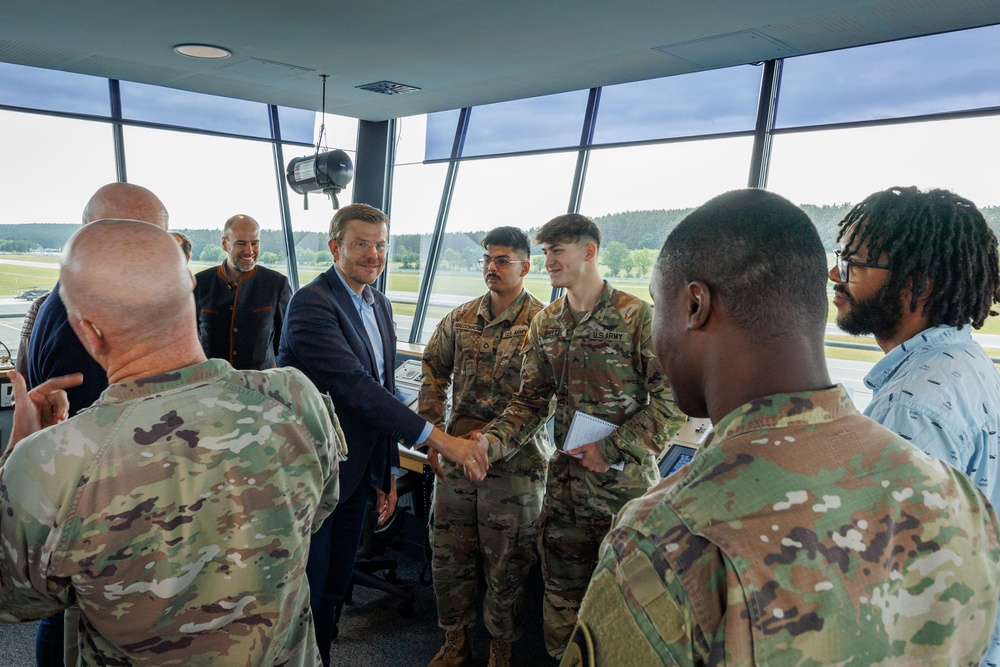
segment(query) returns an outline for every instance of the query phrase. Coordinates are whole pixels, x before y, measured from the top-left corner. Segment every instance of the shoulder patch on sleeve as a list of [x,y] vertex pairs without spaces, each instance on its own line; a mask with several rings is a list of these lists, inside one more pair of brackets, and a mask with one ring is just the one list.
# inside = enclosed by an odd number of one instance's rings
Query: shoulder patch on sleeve
[[595,660],[593,643],[590,631],[584,623],[578,622],[571,636],[563,657],[560,663],[560,667],[595,667]]

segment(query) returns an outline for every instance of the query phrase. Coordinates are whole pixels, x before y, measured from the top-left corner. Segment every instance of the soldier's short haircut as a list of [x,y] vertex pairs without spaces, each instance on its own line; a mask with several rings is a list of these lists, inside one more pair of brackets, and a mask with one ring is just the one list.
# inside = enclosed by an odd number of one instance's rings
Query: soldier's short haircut
[[660,280],[663,294],[672,295],[680,285],[696,280],[706,283],[714,295],[721,297],[723,308],[744,332],[760,338],[771,339],[803,334],[823,338],[828,311],[826,285],[828,272],[826,253],[816,229],[805,213],[783,197],[760,189],[743,189],[729,192],[714,198],[688,215],[669,235],[658,258],[654,279]]
[[599,248],[601,244],[601,231],[592,220],[582,215],[572,213],[558,216],[544,224],[535,234],[535,243],[542,244],[570,243],[574,244],[592,242]]
[[502,226],[493,229],[487,233],[481,243],[482,247],[486,249],[490,246],[503,246],[512,248],[516,255],[524,259],[530,258],[530,244],[526,233],[522,230],[518,228],[510,226]]
[[997,238],[974,203],[947,190],[937,189],[921,192],[918,188],[897,186],[871,195],[853,208],[841,223],[837,241],[845,241],[846,248],[857,249],[867,241],[869,262],[885,254],[890,270],[885,288],[899,300],[907,289],[912,295],[908,309],[915,313],[919,297],[930,280],[933,289],[922,310],[932,326],[945,325],[960,327],[969,324],[979,330],[988,316],[997,314],[991,306],[1000,302],[1000,267]]
[[329,240],[339,240],[348,221],[355,219],[371,224],[385,224],[388,234],[389,220],[387,215],[377,208],[363,203],[357,203],[340,208],[332,218],[329,228]]

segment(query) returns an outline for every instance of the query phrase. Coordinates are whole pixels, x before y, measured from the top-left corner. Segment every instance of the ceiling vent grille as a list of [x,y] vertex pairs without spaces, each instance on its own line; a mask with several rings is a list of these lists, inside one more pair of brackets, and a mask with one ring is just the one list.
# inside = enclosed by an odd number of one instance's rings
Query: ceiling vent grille
[[377,93],[388,95],[399,95],[422,90],[418,87],[382,80],[382,81],[356,86],[356,88]]

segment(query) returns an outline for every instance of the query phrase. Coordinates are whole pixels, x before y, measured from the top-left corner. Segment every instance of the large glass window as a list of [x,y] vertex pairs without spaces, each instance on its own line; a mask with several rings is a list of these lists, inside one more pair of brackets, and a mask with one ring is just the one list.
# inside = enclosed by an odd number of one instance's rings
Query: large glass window
[[[1000,148],[1000,116],[896,125],[781,134],[774,137],[768,188],[787,197],[796,203],[820,206],[839,206],[856,203],[871,193],[896,185],[915,185],[923,189],[934,187],[950,189],[984,207],[1000,205],[1000,164],[993,157]],[[825,233],[824,242],[832,249],[829,233]]]
[[59,251],[71,235],[79,229],[83,209],[90,196],[101,186],[116,179],[111,128],[109,124],[31,114],[0,111],[0,198],[4,204],[0,208],[0,341],[13,352],[17,350],[22,318],[32,300],[55,285],[59,272]]
[[592,150],[581,205],[581,212],[591,217],[602,230],[601,270],[605,277],[621,288],[649,301],[649,282],[653,263],[668,233],[692,209],[721,193],[746,186],[753,140],[747,137]]
[[595,144],[638,141],[754,130],[757,100],[760,86],[761,67],[742,66],[610,86],[602,88],[594,140]]
[[278,114],[282,140],[288,142],[314,143],[315,138],[315,121],[318,114],[314,111],[285,107],[278,107]]
[[131,82],[122,81],[120,85],[123,119],[136,120],[264,138],[270,138],[270,126],[266,104]]
[[[425,127],[423,134],[425,138],[425,148],[423,156],[412,156],[412,160],[418,160],[422,159],[433,160],[451,157],[457,125],[461,110],[453,110],[429,114],[425,117],[425,121],[421,121],[421,125]],[[400,126],[397,121],[397,132],[401,131]]]
[[[91,196],[100,186],[115,180],[115,171],[111,129],[109,124],[13,112],[0,112],[0,144],[5,147],[0,153],[0,190],[4,204],[0,209],[0,297],[14,296],[30,288],[52,288],[58,276],[58,253],[64,243],[80,226],[83,208]],[[22,313],[26,310],[26,301],[17,310]]]
[[977,29],[787,59],[784,64],[776,123],[778,127],[787,127],[879,119],[1000,106],[1000,25]]
[[[499,226],[513,226],[526,230],[531,241],[532,232],[550,219],[566,212],[576,161],[576,152],[467,161],[460,166],[425,323],[419,341],[425,343],[441,318],[456,306],[486,292],[482,271],[476,262],[484,254],[480,242],[488,231]],[[525,288],[543,302],[548,302],[552,289],[542,266],[540,250],[535,247],[532,252],[532,268],[525,281]]]
[[[799,204],[812,218],[828,251],[832,266],[838,224],[852,206],[870,194],[896,185],[946,188],[974,201],[991,223],[995,231],[1000,232],[1000,192],[995,186],[1000,180],[1000,167],[992,157],[1000,148],[1000,116],[922,123],[783,134],[774,137],[769,188]],[[849,337],[840,332],[835,323],[835,312],[831,304],[826,341],[837,344],[867,345],[868,349],[829,346],[826,351],[832,376],[853,390],[856,403],[863,407],[871,399],[871,392],[861,381],[872,365],[884,356],[871,337]],[[979,333],[989,334],[981,340],[991,356],[1000,357],[1000,346],[996,342],[1000,329],[1000,321],[992,317]]]
[[35,109],[85,114],[106,117],[110,115],[109,86],[108,79],[53,70],[4,63],[0,63],[0,104]]
[[194,243],[191,268],[194,273],[218,265],[223,257],[221,242],[223,225],[228,218],[236,214],[246,214],[257,220],[261,228],[261,263],[284,273],[288,270],[280,259],[284,253],[272,149],[268,143],[144,128],[125,127],[125,141],[130,181],[148,188],[159,196],[170,213],[170,229],[188,234]]
[[390,253],[387,265],[387,295],[392,303],[398,339],[404,341],[409,339],[417,300],[429,253],[430,240],[435,225],[448,168],[446,164],[421,165],[427,130],[427,116],[397,119],[396,164],[394,168],[391,207]]
[[575,146],[579,146],[589,92],[585,90],[475,107],[471,110],[468,134],[462,156],[478,156]]

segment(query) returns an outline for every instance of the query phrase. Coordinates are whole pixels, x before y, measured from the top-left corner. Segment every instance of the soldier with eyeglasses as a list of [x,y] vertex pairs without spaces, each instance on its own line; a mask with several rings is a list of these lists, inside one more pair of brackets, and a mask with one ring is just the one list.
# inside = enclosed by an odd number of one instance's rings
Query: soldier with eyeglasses
[[[525,441],[509,459],[494,463],[481,483],[468,482],[460,467],[441,461],[433,450],[427,459],[439,478],[435,484],[431,530],[433,580],[440,627],[445,630],[445,642],[428,666],[447,667],[465,664],[472,655],[467,631],[475,622],[478,590],[476,564],[481,557],[486,588],[483,613],[485,625],[491,635],[489,666],[498,667],[512,664],[512,643],[521,637],[526,578],[535,559],[534,550],[546,480],[546,466],[553,449],[543,428]],[[516,227],[499,227],[490,231],[481,242],[485,252],[479,261],[488,292],[458,307],[440,321],[423,354],[423,382],[419,397],[419,415],[453,435],[464,435],[499,417],[520,385],[522,346],[530,321],[545,306],[525,290],[522,283],[531,268],[528,236]],[[448,387],[452,389],[450,416],[445,420]]]

